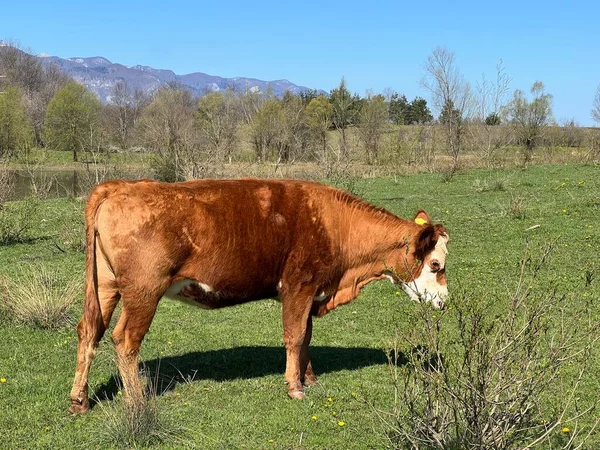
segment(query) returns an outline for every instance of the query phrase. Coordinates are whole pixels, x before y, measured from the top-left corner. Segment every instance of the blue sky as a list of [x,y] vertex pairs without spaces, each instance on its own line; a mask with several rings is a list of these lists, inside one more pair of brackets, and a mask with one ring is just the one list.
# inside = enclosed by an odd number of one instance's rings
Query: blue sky
[[493,79],[497,62],[501,57],[507,74],[512,78],[511,89],[528,90],[535,80],[542,80],[554,98],[554,116],[559,121],[573,118],[583,125],[591,125],[590,110],[600,78],[600,1],[484,1],[470,2],[448,1],[404,2],[400,1],[342,2],[244,2],[228,0],[218,2],[160,1],[34,1],[5,2],[0,10],[0,38],[16,40],[35,53],[46,53],[62,57],[101,56],[126,65],[142,64],[183,74],[197,71],[226,77],[245,76],[268,80],[285,78],[297,84],[330,91],[344,75],[351,91],[364,94],[367,88],[379,93],[388,86],[409,97],[429,95],[419,86],[425,60],[435,47],[441,46],[455,52],[458,69],[474,85],[484,74]]

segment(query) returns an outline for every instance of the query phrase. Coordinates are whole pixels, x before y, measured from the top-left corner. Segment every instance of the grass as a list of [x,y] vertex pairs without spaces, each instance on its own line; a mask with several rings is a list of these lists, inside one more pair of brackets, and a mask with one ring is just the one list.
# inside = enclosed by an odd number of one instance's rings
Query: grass
[[64,279],[55,272],[43,266],[28,266],[17,278],[6,277],[0,280],[0,308],[4,309],[7,316],[11,317],[16,322],[43,329],[54,329],[63,327],[67,325],[76,323],[72,315],[72,310],[75,303],[82,300],[82,288],[83,284],[81,279]]
[[[176,302],[162,301],[140,355],[152,377],[158,372],[156,407],[167,412],[171,421],[186,430],[187,444],[168,440],[159,448],[184,448],[191,443],[202,449],[248,448],[310,448],[385,448],[388,444],[387,431],[373,410],[392,411],[394,388],[385,350],[400,330],[400,335],[413,325],[407,319],[415,307],[389,283],[381,282],[368,286],[357,300],[314,322],[312,358],[320,383],[309,390],[303,402],[288,401],[283,376],[285,366],[280,305],[270,300],[214,311],[201,311]],[[423,208],[450,230],[448,271],[450,287],[492,304],[514,290],[525,243],[540,248],[553,241],[556,249],[539,281],[540,296],[545,292],[572,293],[573,310],[590,301],[596,305],[600,299],[600,276],[597,259],[600,243],[597,227],[600,181],[597,167],[586,165],[550,165],[508,170],[480,169],[457,173],[450,183],[443,183],[438,173],[355,180],[352,187],[365,198],[406,218]],[[105,428],[104,407],[119,407],[117,372],[112,345],[104,338],[91,370],[90,389],[102,402],[83,417],[69,417],[67,410],[76,352],[75,327],[50,332],[0,320],[0,377],[7,380],[0,387],[0,448],[110,448],[109,444],[94,443],[95,436]],[[79,219],[82,205],[68,199],[43,201],[25,241],[0,247],[0,275],[15,277],[23,265],[35,262],[50,266],[61,276],[83,276],[83,253],[67,248],[57,249],[62,228]],[[596,348],[580,388],[578,407],[582,409],[596,402],[600,356]],[[521,219],[507,212],[513,198],[526,199],[526,214]],[[474,190],[475,180],[508,180],[501,189]],[[561,391],[544,400],[548,409],[561,404]],[[587,448],[600,448],[600,436],[594,434]],[[579,425],[590,428],[594,419],[587,417]],[[506,305],[498,302],[495,314],[501,314]],[[600,311],[591,319],[600,321]],[[568,385],[570,373],[563,374]]]

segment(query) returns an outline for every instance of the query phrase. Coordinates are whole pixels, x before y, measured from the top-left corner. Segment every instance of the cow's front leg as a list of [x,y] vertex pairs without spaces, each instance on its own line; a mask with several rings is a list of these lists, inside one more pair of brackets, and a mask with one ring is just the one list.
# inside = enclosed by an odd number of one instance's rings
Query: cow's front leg
[[304,390],[302,384],[301,379],[307,369],[307,365],[301,363],[301,357],[308,327],[308,321],[313,295],[299,295],[289,298],[283,298],[283,316],[284,342],[286,349],[286,366],[285,379],[288,386],[288,396],[293,399],[304,399]]

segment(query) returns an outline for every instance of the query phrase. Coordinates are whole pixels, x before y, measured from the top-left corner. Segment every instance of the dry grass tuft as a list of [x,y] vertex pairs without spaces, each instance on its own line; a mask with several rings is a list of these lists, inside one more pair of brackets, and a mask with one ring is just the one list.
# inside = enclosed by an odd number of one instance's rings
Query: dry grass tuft
[[65,280],[55,272],[49,270],[42,266],[34,266],[24,271],[15,278],[7,277],[0,278],[0,292],[2,299],[2,307],[6,312],[7,316],[16,322],[22,323],[43,329],[56,329],[73,323],[72,308],[82,295],[82,283],[78,280]]

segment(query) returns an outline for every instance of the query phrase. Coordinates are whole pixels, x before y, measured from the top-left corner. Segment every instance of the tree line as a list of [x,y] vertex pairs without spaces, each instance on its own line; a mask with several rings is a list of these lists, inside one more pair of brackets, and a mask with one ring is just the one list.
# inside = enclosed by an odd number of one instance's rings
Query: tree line
[[[443,48],[436,48],[427,59],[421,84],[429,92],[433,113],[425,99],[417,97],[409,101],[406,96],[390,89],[378,94],[369,91],[363,96],[349,91],[345,78],[327,96],[311,89],[296,95],[287,92],[280,98],[269,92],[223,90],[195,98],[185,87],[173,84],[161,88],[150,95],[131,89],[126,82],[117,82],[112,91],[110,104],[104,106],[95,95],[53,66],[42,66],[36,58],[13,45],[0,48],[0,144],[0,157],[19,157],[35,146],[71,152],[75,162],[82,152],[147,151],[155,153],[160,178],[171,180],[203,176],[208,165],[243,160],[284,163],[299,161],[315,161],[326,167],[341,161],[355,160],[358,146],[362,163],[372,164],[380,162],[382,147],[391,145],[385,137],[399,129],[398,125],[418,125],[422,128],[417,140],[423,141],[423,127],[434,127],[452,161],[451,172],[457,169],[460,154],[473,142],[473,130],[477,130],[477,146],[490,153],[501,145],[516,145],[522,147],[524,163],[531,161],[535,149],[543,140],[545,131],[552,123],[552,98],[540,81],[531,86],[529,95],[518,89],[509,95],[510,79],[499,61],[493,80],[483,77],[473,86],[459,73],[453,53]],[[592,110],[592,118],[600,123],[600,86]],[[500,125],[510,137],[499,144],[497,130]],[[241,141],[252,151],[239,153]],[[577,129],[577,124],[572,121],[564,126]],[[398,132],[397,141],[401,140],[403,132]]]

